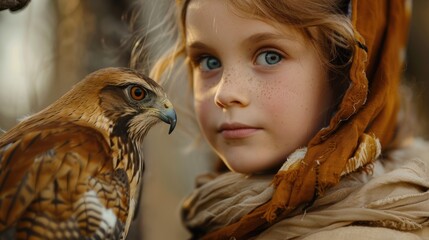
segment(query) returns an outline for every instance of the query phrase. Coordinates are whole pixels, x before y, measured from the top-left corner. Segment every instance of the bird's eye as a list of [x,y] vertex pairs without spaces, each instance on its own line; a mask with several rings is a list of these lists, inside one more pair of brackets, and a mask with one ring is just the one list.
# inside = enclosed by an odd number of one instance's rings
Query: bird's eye
[[134,86],[130,88],[130,95],[134,100],[139,101],[145,98],[146,94],[146,91],[142,88],[138,86]]

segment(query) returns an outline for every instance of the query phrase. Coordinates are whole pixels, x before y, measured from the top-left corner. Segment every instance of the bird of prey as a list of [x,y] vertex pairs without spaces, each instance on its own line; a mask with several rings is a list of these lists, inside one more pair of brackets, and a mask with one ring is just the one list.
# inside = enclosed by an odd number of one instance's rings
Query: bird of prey
[[14,12],[20,10],[24,8],[29,4],[30,0],[0,0],[0,11],[7,9],[8,9],[12,12]]
[[134,70],[123,68],[105,68],[90,74],[54,103],[38,113],[24,120],[0,137],[0,239],[125,239],[131,222],[136,213],[142,184],[143,159],[142,144],[145,135],[152,126],[161,120],[170,124],[170,134],[176,124],[176,114],[171,103],[162,89],[155,81]]

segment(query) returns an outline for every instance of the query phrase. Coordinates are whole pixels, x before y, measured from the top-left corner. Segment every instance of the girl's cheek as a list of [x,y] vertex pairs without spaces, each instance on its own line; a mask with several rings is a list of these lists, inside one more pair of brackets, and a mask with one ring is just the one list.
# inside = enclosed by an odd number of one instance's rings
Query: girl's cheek
[[283,76],[274,77],[267,77],[262,79],[259,83],[256,89],[258,90],[254,96],[260,104],[264,106],[264,108],[270,111],[276,112],[280,110],[289,104],[294,99],[291,99],[291,95],[295,95],[296,94],[290,90],[292,89],[283,82],[285,82]]
[[197,76],[194,76],[193,86],[194,100],[196,102],[207,101],[207,99],[214,98],[214,94],[216,85],[217,84],[217,80],[213,78],[209,79],[202,79]]
[[194,77],[193,87],[194,87],[193,91],[194,95],[194,107],[197,118],[200,125],[204,131],[207,126],[211,117],[213,116],[213,111],[215,111],[214,97],[216,90],[217,82],[216,78],[203,79],[196,74]]
[[194,101],[194,107],[197,120],[198,123],[200,128],[206,137],[208,137],[207,135],[210,131],[210,119],[212,119],[213,115],[212,116],[213,107],[208,100],[204,100],[206,101]]

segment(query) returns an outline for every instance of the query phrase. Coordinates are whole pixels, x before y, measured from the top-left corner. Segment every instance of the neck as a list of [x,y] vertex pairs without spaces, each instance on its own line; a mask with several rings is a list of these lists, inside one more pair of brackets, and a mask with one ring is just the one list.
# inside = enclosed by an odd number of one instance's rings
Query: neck
[[141,149],[140,141],[134,141],[133,139],[129,139],[122,136],[112,135],[110,137],[110,142],[111,148],[113,152],[113,168],[117,170],[118,169],[125,169],[130,184],[136,184],[140,181],[140,177],[139,173],[143,170],[143,155]]

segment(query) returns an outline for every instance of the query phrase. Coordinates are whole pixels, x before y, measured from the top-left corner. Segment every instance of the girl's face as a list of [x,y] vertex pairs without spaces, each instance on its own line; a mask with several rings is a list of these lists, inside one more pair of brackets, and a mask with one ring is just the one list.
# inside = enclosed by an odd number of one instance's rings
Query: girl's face
[[186,44],[193,71],[194,101],[195,109],[200,126],[206,138],[217,153],[232,170],[244,173],[255,173],[267,171],[280,166],[289,154],[298,148],[306,146],[308,142],[327,122],[332,101],[332,91],[329,86],[327,72],[323,67],[315,48],[291,27],[285,26],[280,30],[271,24],[259,20],[240,17],[233,13],[225,0],[192,0],[188,7],[186,26]]

